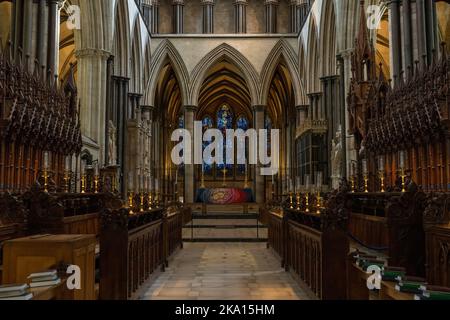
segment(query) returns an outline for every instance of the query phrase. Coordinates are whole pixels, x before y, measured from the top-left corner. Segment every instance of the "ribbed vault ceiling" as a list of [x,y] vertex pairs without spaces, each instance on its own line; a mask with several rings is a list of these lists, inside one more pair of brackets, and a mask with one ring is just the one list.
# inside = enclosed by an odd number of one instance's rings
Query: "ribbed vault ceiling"
[[197,119],[202,119],[204,116],[209,115],[214,119],[218,108],[224,104],[229,105],[233,109],[236,116],[245,115],[250,121],[252,118],[251,107],[251,99],[247,84],[240,71],[231,63],[224,59],[212,67],[208,73],[201,88],[199,99],[199,109],[197,115]]

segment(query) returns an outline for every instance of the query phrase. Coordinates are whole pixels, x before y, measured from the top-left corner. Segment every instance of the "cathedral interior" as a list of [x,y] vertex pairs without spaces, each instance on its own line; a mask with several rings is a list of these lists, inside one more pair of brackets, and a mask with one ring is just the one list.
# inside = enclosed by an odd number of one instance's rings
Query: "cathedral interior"
[[[5,0],[1,0],[0,13],[0,299],[73,300],[450,300],[450,0]],[[77,266],[81,276],[79,289],[65,287],[67,266]],[[18,296],[8,295],[7,286],[25,283],[31,287]],[[225,136],[231,131],[245,133],[240,147]],[[183,147],[178,164],[173,158],[177,146]],[[58,270],[56,274],[36,275],[49,270]],[[249,161],[259,150],[259,161]]]

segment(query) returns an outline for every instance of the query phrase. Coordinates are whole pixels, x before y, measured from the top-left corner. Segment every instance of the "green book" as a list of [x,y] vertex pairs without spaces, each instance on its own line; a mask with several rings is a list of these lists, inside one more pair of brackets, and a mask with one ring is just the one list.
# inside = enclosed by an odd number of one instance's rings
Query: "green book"
[[405,275],[405,271],[389,271],[384,270],[382,273],[382,280],[387,281],[395,282],[397,279],[397,278]]
[[427,298],[431,300],[450,300],[450,292],[441,291],[437,291],[425,290],[427,291],[423,291],[422,295]]
[[419,288],[425,283],[421,282],[404,282],[402,281],[398,283],[395,288],[398,291],[408,293],[421,294],[423,291]]

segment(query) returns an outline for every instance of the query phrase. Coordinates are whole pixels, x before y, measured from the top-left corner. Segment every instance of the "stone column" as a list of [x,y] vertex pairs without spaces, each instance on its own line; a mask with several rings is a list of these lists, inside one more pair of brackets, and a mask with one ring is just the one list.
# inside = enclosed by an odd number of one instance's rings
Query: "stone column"
[[[265,177],[261,175],[261,166],[258,161],[258,163],[255,167],[254,178],[254,189],[256,200],[256,202],[262,204],[265,200]],[[253,106],[253,110],[254,128],[259,134],[259,130],[264,129],[265,125],[265,116],[266,106]]]
[[266,25],[265,32],[268,33],[276,33],[277,31],[277,12],[278,0],[265,0],[265,17]]
[[248,32],[247,31],[246,24],[246,12],[247,0],[236,0],[234,4],[235,6],[235,32],[239,34]]
[[340,100],[338,113],[339,115],[341,127],[341,131],[342,151],[343,149],[342,156],[341,168],[343,177],[347,178],[347,145],[346,132],[347,134],[346,113],[347,115],[346,108],[345,73],[345,63],[343,58],[340,53],[337,58],[337,62],[339,77],[339,92],[340,92],[339,96]]
[[402,67],[401,58],[401,28],[400,17],[399,0],[391,0],[389,4],[390,16],[390,22],[391,44],[391,50],[392,72],[394,80],[395,80],[394,85],[398,84],[400,79],[401,65]]
[[[344,93],[341,98],[343,101],[342,112],[341,117],[344,119],[342,131],[343,135],[343,148],[345,156],[345,168],[348,174],[348,169],[351,161],[357,161],[357,155],[355,147],[355,139],[354,135],[349,132],[348,129],[350,126],[350,119],[349,114],[347,110],[347,104],[345,100],[346,95]],[[349,50],[341,51],[340,54],[340,59],[337,60],[340,61],[341,88],[341,93],[349,92],[351,76],[352,74],[352,67],[351,63],[352,59],[352,52],[353,52],[350,48]]]
[[23,49],[24,57],[28,57],[28,61],[25,61],[28,63],[27,68],[34,66],[34,63],[32,53],[32,40],[33,25],[32,21],[33,13],[33,1],[26,1],[24,4],[24,16],[25,16],[23,29]]
[[302,15],[303,5],[304,5],[303,0],[291,0],[290,5],[290,32],[293,33],[297,33],[299,32],[304,20],[303,19]]
[[184,31],[184,0],[173,0],[173,33],[178,34],[182,34]]
[[57,10],[58,0],[49,0],[48,5],[49,16],[48,21],[48,45],[47,66],[47,70],[51,71],[51,77],[57,73],[57,64],[56,60],[57,54],[57,50],[59,50],[59,46],[56,45],[59,43],[56,32],[57,28],[56,29],[57,23],[57,16],[58,12]]
[[[47,43],[46,39],[48,30],[46,27],[46,17],[47,11],[46,0],[39,0],[38,7],[38,12],[37,16],[38,20],[37,27],[38,29],[37,34],[36,51],[36,55],[41,67],[45,70],[47,61],[46,57],[47,53]],[[46,74],[44,73],[43,77]]]
[[103,153],[105,149],[106,100],[107,79],[107,71],[108,67],[107,63],[110,53],[99,49],[82,49],[75,52],[78,62],[78,87],[79,99],[81,107],[80,114],[81,129],[84,147],[88,149],[96,159],[100,161],[102,167],[105,158]]
[[438,49],[437,29],[436,18],[436,13],[435,0],[425,0],[426,22],[426,33],[427,41],[426,39],[427,53],[428,53],[427,58],[427,63],[431,66],[433,52]]
[[[184,184],[185,182],[185,195],[184,195],[186,203],[194,203],[195,189],[194,191],[195,186],[194,179],[195,178],[194,171],[194,160],[192,157],[192,164],[185,164],[185,179]],[[189,131],[193,138],[194,133],[194,129],[195,113],[198,107],[194,106],[184,106],[184,113],[185,129]],[[194,154],[194,146],[192,143],[192,148],[191,153],[193,157]]]
[[403,54],[404,60],[404,69],[406,73],[407,78],[411,77],[413,69],[413,57],[412,34],[412,28],[411,21],[412,17],[411,10],[411,0],[403,0],[402,8],[403,26],[403,30],[404,50]]
[[159,4],[158,0],[147,0],[147,3],[143,4],[142,5],[142,12],[145,20],[149,29],[151,34],[157,34],[159,31]]
[[203,14],[203,33],[206,34],[210,34],[214,33],[214,0],[202,0]]

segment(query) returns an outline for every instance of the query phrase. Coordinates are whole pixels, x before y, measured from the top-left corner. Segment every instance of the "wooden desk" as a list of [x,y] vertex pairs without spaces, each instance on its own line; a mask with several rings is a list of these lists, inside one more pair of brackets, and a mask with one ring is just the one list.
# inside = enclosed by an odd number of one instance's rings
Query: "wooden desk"
[[59,263],[78,265],[81,270],[81,290],[75,290],[69,291],[65,286],[60,299],[75,300],[95,300],[95,250],[96,240],[95,235],[40,235],[10,240],[4,243],[4,260],[3,281],[5,284],[22,283],[26,283],[28,275],[57,267]]
[[44,301],[51,300],[56,300],[61,299],[62,296],[64,291],[64,288],[66,284],[67,278],[63,278],[60,284],[52,286],[46,287],[31,288],[30,287],[29,292],[33,294],[33,296],[32,300]]
[[379,299],[382,300],[414,300],[414,294],[406,293],[398,291],[395,288],[396,282],[392,282],[382,281],[381,286],[381,288],[379,294]]

